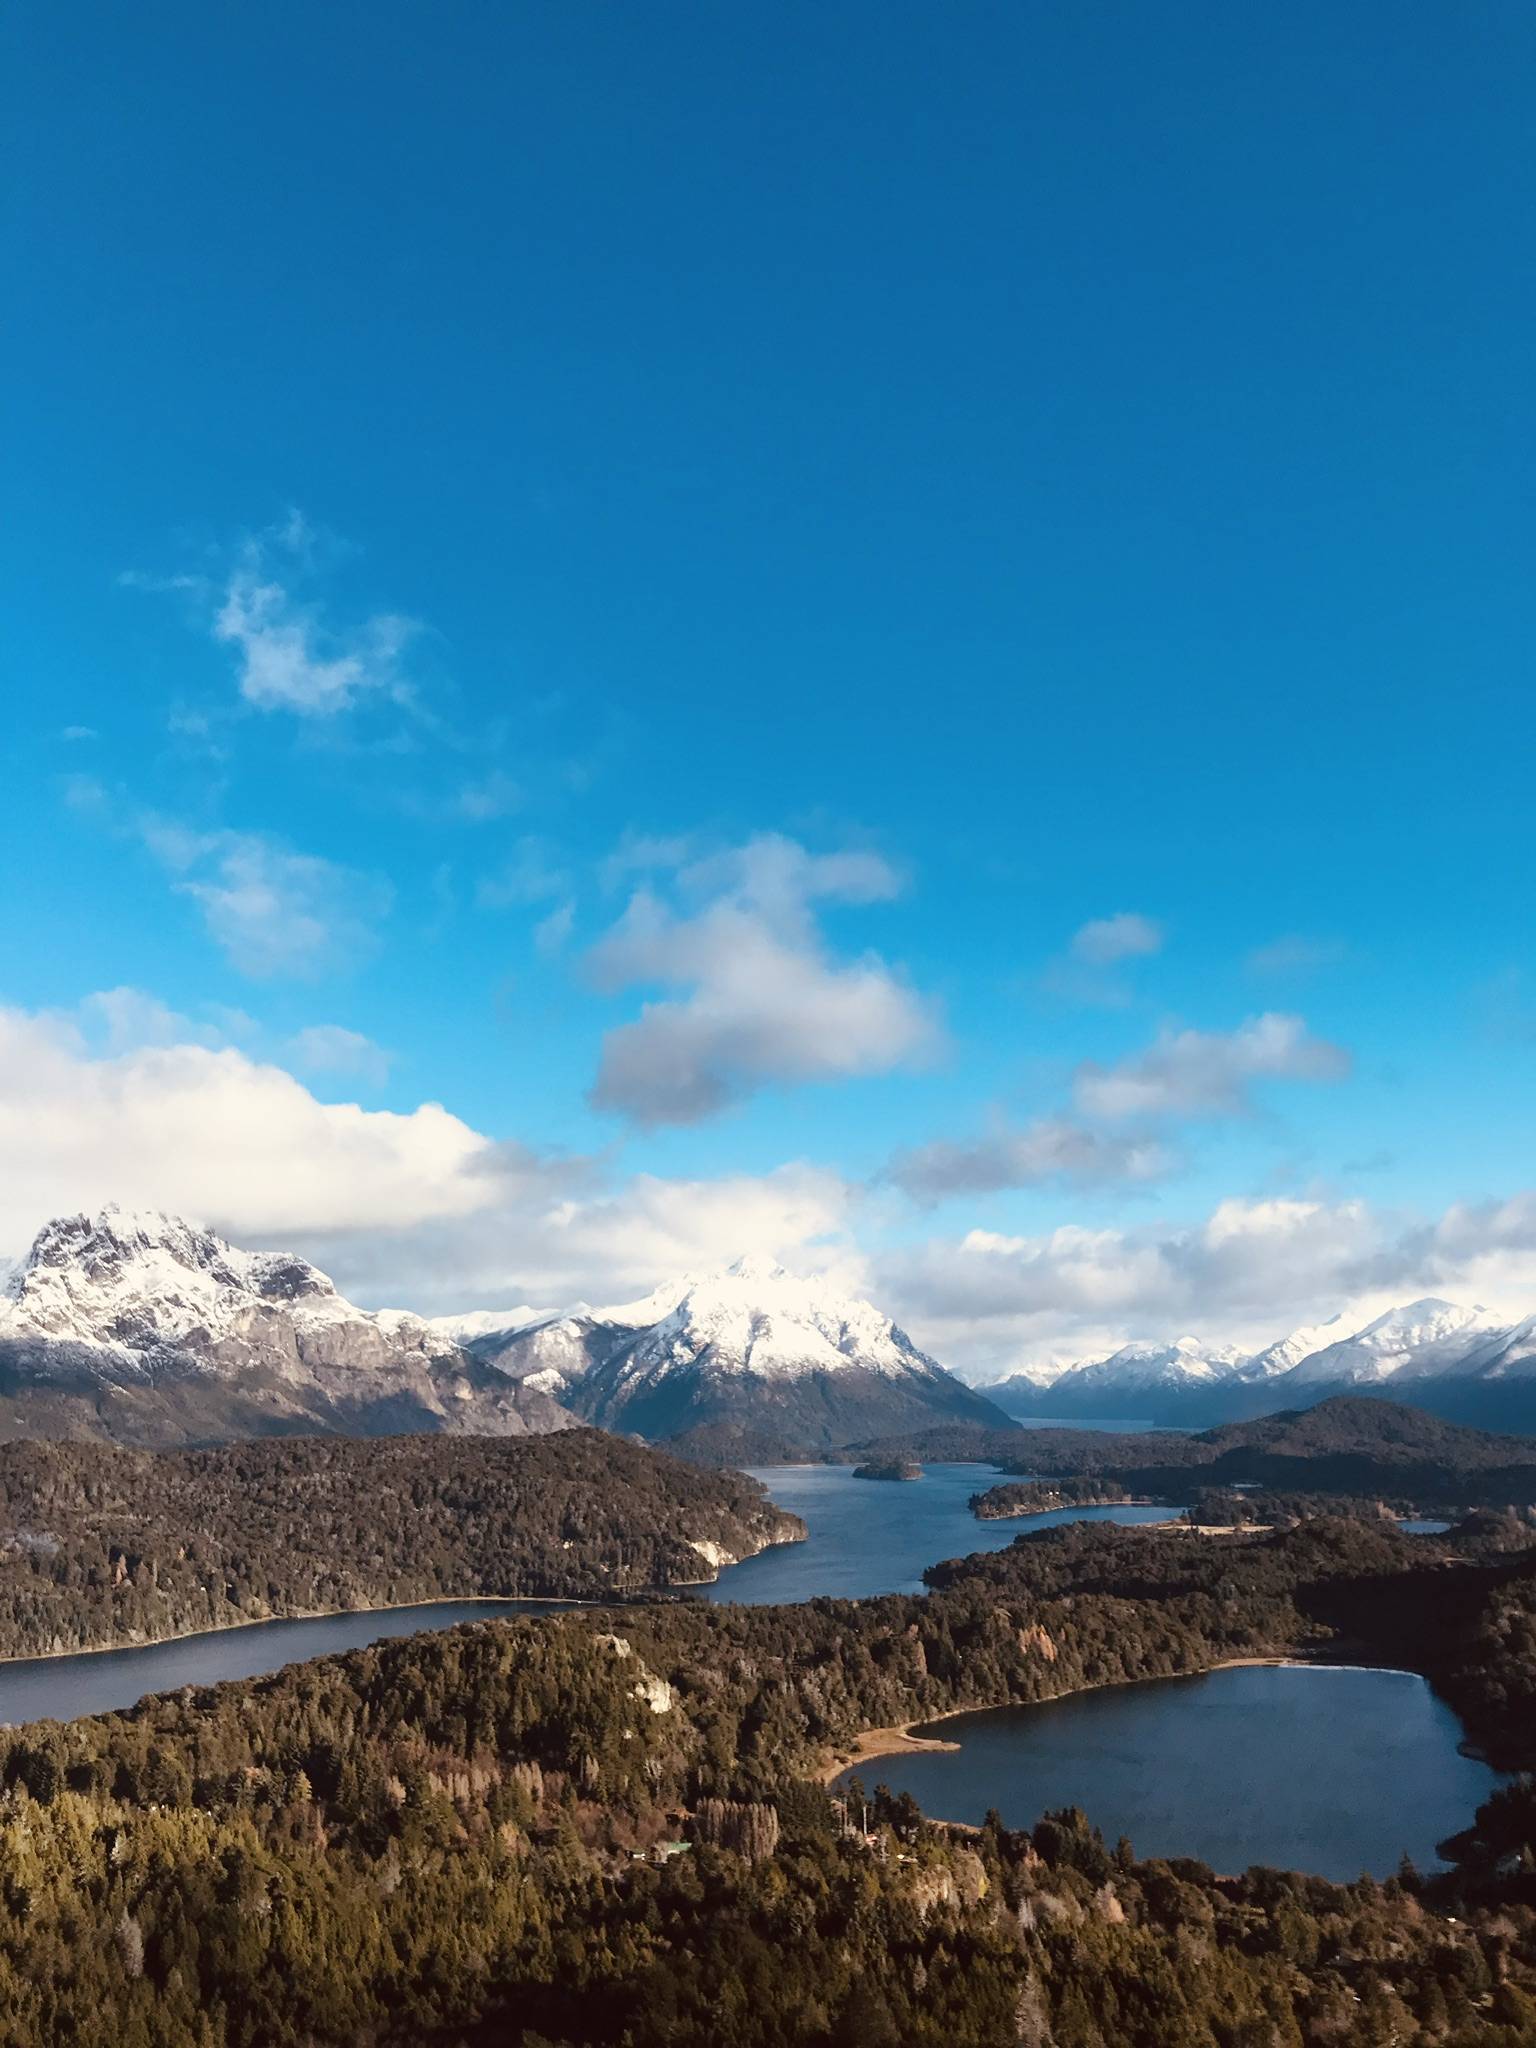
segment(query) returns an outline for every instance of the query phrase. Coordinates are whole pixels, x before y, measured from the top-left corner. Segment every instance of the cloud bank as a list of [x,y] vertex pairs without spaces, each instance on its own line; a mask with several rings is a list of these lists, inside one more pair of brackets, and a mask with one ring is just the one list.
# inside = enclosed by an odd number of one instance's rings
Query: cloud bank
[[922,1060],[937,1044],[938,1026],[930,1008],[877,956],[835,959],[817,920],[817,905],[883,902],[898,893],[899,880],[887,862],[868,852],[813,855],[791,840],[763,835],[725,854],[686,864],[676,873],[670,898],[648,884],[634,893],[622,918],[585,956],[589,977],[605,993],[649,985],[682,993],[644,1004],[639,1017],[607,1033],[590,1101],[641,1126],[697,1123],[771,1083],[826,1081],[882,1072]]

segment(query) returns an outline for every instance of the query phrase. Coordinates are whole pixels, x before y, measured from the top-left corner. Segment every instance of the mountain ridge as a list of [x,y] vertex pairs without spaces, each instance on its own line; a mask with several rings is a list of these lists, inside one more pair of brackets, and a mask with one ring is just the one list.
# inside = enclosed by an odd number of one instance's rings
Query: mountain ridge
[[1424,1297],[1389,1309],[1355,1330],[1343,1316],[1299,1329],[1252,1354],[1181,1338],[1166,1346],[1140,1342],[1054,1370],[1031,1367],[981,1389],[1017,1422],[1044,1414],[1065,1419],[1132,1419],[1177,1426],[1203,1426],[1315,1403],[1344,1393],[1398,1397],[1454,1419],[1515,1427],[1536,1422],[1536,1313],[1509,1324],[1482,1307],[1466,1308],[1438,1297]]
[[110,1205],[99,1211],[54,1218],[43,1225],[23,1259],[11,1262],[0,1295],[0,1438],[65,1437],[146,1445],[202,1443],[312,1431],[372,1435],[435,1432],[523,1435],[569,1426],[570,1419],[538,1389],[518,1389],[409,1311],[362,1311],[340,1294],[328,1276],[294,1254],[244,1251],[207,1229],[157,1211],[129,1211]]
[[795,1276],[767,1259],[749,1256],[720,1271],[685,1276],[632,1303],[547,1317],[526,1326],[497,1329],[467,1340],[469,1350],[521,1382],[555,1395],[583,1420],[661,1440],[698,1428],[729,1424],[813,1448],[834,1448],[863,1436],[957,1419],[1005,1427],[1004,1413],[921,1350],[893,1321],[869,1302],[842,1293],[825,1280]]

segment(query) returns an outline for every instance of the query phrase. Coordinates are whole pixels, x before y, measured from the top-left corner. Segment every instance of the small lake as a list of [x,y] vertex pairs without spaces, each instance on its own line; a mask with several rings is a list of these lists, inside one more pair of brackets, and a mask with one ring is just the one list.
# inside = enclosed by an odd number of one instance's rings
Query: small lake
[[1459,1754],[1462,1725],[1419,1675],[1388,1670],[1296,1665],[1236,1668],[1079,1694],[1062,1701],[965,1714],[916,1731],[961,1744],[957,1753],[908,1753],[873,1759],[857,1770],[862,1782],[912,1794],[930,1815],[979,1824],[993,1807],[1011,1827],[1031,1825],[1046,1811],[1077,1804],[1112,1844],[1123,1833],[1141,1856],[1193,1856],[1230,1875],[1256,1863],[1307,1871],[1340,1881],[1392,1874],[1405,1851],[1422,1870],[1437,1866],[1436,1843],[1467,1825],[1474,1809],[1503,1779],[1489,1767]]
[[147,1646],[0,1663],[0,1725],[48,1717],[63,1720],[126,1708],[147,1694],[264,1675],[293,1662],[365,1646],[379,1640],[519,1614],[565,1612],[559,1602],[467,1600],[262,1623],[205,1633]]
[[715,1584],[698,1590],[705,1600],[751,1604],[800,1603],[819,1596],[861,1598],[900,1592],[923,1592],[923,1568],[947,1558],[1008,1547],[1016,1536],[1072,1520],[1104,1520],[1128,1524],[1164,1522],[1178,1517],[1177,1507],[1114,1507],[1066,1509],[1001,1521],[978,1521],[967,1507],[971,1495],[987,1490],[1002,1476],[992,1466],[930,1463],[919,1481],[856,1480],[850,1467],[817,1465],[752,1468],[780,1506],[802,1517],[809,1531],[806,1542],[774,1548],[725,1571]]

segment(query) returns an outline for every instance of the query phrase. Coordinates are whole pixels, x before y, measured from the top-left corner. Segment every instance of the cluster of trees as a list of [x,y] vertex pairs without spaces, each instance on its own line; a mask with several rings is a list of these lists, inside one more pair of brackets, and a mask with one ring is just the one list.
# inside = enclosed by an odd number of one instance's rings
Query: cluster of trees
[[802,1524],[771,1506],[759,1484],[735,1472],[706,1473],[652,1449],[581,1429],[525,1439],[454,1436],[271,1439],[199,1451],[137,1451],[83,1443],[16,1443],[0,1446],[0,1655],[33,1654],[137,1642],[275,1616],[462,1597],[599,1598],[708,1580],[716,1574],[698,1544],[738,1557],[804,1533]]
[[923,1467],[918,1461],[907,1458],[870,1459],[853,1467],[852,1476],[868,1480],[910,1482],[919,1481],[923,1476]]
[[[1407,1539],[1341,1521],[1264,1537],[1175,1542],[1111,1528],[1069,1529],[947,1568],[931,1597],[746,1610],[682,1603],[475,1626],[387,1643],[231,1687],[146,1702],[131,1714],[0,1734],[0,2037],[19,2048],[109,2039],[125,2048],[327,2048],[332,2044],[629,2048],[1200,2048],[1515,2048],[1536,2038],[1536,1795],[1528,1781],[1478,1814],[1451,1878],[1343,1885],[1266,1871],[1224,1880],[1196,1862],[1139,1861],[1067,1811],[1026,1832],[949,1830],[877,1792],[867,1827],[806,1776],[813,1761],[856,1728],[985,1698],[1032,1697],[1148,1667],[1189,1668],[1229,1645],[1326,1631],[1316,1604],[1368,1607],[1381,1585],[1415,1578]],[[1501,1663],[1509,1642],[1504,1596],[1527,1586],[1506,1559],[1439,1564],[1452,1598],[1493,1632],[1464,1631],[1465,1654]],[[1536,1741],[1536,1661],[1525,1675],[1524,1756]]]
[[1007,1481],[970,1497],[970,1511],[980,1520],[992,1520],[1045,1513],[1071,1507],[1121,1505],[1146,1496],[1133,1497],[1123,1484],[1111,1478],[1085,1474],[1048,1481]]

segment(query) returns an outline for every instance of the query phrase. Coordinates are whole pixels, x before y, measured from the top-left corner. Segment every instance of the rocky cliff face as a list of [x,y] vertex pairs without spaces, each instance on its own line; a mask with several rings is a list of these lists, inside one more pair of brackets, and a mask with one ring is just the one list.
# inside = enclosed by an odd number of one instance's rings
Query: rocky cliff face
[[145,1444],[199,1442],[316,1430],[372,1435],[425,1431],[518,1435],[567,1426],[565,1411],[536,1389],[518,1388],[419,1318],[402,1312],[368,1313],[342,1298],[326,1275],[293,1255],[246,1252],[178,1218],[109,1208],[96,1215],[58,1218],[46,1225],[0,1289],[0,1437],[76,1437]]

